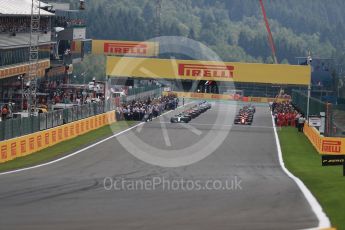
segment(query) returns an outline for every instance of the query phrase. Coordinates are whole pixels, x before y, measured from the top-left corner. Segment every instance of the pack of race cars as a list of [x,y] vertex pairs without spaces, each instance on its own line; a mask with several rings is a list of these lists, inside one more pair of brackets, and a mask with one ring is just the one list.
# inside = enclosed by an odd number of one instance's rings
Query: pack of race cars
[[251,125],[253,121],[254,115],[256,110],[254,106],[252,105],[246,105],[248,106],[243,106],[239,111],[237,115],[236,115],[234,120],[234,124],[243,125]]
[[211,104],[205,101],[204,101],[178,114],[171,117],[170,122],[173,123],[187,123],[191,121],[192,119],[197,117],[201,114],[205,112],[211,108]]

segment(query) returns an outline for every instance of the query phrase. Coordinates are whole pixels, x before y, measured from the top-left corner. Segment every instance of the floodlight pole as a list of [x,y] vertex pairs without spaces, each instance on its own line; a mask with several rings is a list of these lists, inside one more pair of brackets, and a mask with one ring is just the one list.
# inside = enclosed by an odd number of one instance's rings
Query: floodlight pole
[[39,59],[39,43],[40,21],[40,10],[41,4],[39,0],[31,0],[31,19],[30,28],[29,61],[28,79],[29,83],[28,94],[28,112],[31,116],[36,112],[37,102],[37,77],[39,69],[38,65]]
[[309,83],[308,87],[308,91],[307,106],[307,116],[306,118],[309,125],[309,119],[310,107],[310,103],[311,89],[311,84]]
[[[310,77],[310,81],[308,86],[308,90],[307,107],[307,116],[306,118],[309,125],[309,121],[310,107],[310,103],[311,91],[311,87],[312,81],[311,77]],[[311,62],[312,64],[312,59],[310,51],[309,52],[307,59],[307,63],[310,68],[310,76],[311,76],[312,69]]]

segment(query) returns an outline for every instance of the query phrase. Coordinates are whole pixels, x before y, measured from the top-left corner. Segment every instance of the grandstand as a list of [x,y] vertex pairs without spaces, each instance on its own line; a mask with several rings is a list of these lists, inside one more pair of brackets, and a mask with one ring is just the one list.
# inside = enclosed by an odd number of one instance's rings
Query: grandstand
[[[37,103],[49,106],[50,100],[56,89],[60,84],[68,83],[73,69],[73,64],[81,62],[86,51],[83,47],[90,41],[86,39],[86,27],[82,16],[78,10],[71,10],[69,4],[58,4],[50,3],[48,4],[41,2],[38,43],[39,55],[38,81],[37,85],[38,89],[38,94]],[[0,103],[13,103],[13,112],[16,112],[27,109],[27,87],[26,82],[28,77],[29,67],[29,57],[31,18],[31,0],[16,1],[6,0],[0,0]],[[66,21],[65,25],[61,23],[62,19]]]

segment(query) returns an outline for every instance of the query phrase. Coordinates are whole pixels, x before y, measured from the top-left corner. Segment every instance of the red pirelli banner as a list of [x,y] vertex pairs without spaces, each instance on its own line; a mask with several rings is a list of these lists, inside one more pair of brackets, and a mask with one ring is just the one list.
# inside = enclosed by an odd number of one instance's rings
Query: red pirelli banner
[[124,55],[128,56],[151,57],[153,57],[158,56],[159,50],[159,44],[155,42],[150,42],[128,41],[124,41],[104,40],[92,40],[92,54],[99,54],[119,56],[124,56]]

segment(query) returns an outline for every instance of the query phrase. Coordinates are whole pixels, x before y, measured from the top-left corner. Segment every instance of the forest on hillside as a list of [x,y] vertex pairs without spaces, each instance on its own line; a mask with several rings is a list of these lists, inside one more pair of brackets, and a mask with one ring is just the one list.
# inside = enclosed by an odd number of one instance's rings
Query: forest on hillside
[[[225,61],[239,61],[272,63],[271,52],[268,44],[267,35],[260,6],[258,0],[162,0],[162,10],[160,26],[162,36],[184,36],[201,42],[212,49]],[[279,63],[296,63],[296,57],[306,56],[309,50],[314,57],[329,58],[336,58],[337,66],[345,64],[344,50],[345,46],[345,16],[343,12],[345,8],[345,0],[264,0],[277,50],[277,55]],[[85,15],[88,27],[87,34],[89,38],[98,39],[131,40],[146,40],[155,37],[155,0],[87,0]],[[71,1],[76,6],[76,1]]]

